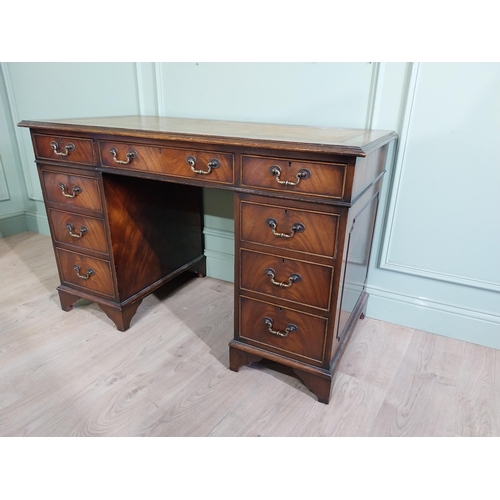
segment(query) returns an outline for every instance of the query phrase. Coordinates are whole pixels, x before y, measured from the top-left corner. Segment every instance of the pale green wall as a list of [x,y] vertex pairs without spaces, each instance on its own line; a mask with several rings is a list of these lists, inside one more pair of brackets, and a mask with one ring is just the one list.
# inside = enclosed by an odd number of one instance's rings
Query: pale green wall
[[273,123],[357,127],[365,125],[374,65],[367,63],[335,63],[210,63],[176,63],[160,65],[159,93],[163,96],[159,111],[160,115],[207,118]]
[[18,232],[27,230],[25,212],[28,202],[27,194],[23,176],[20,167],[20,161],[15,133],[5,84],[2,73],[0,71],[0,236],[7,236]]
[[[500,348],[500,63],[426,63],[413,66],[408,76],[407,95],[402,104],[399,148],[392,179],[390,196],[383,196],[385,220],[381,220],[376,235],[376,251],[369,275],[369,315],[456,338]],[[389,126],[381,112],[379,126]]]
[[[321,63],[50,63],[3,63],[0,84],[1,119],[0,154],[7,186],[0,189],[0,231],[6,234],[27,229],[49,232],[27,130],[14,127],[18,120],[100,115],[144,114],[343,127],[368,127],[397,130],[401,137],[385,182],[369,275],[368,315],[408,326],[500,348],[500,250],[498,218],[500,211],[499,145],[500,129],[500,64]],[[209,276],[233,280],[233,229],[232,194],[205,189],[205,234]]]

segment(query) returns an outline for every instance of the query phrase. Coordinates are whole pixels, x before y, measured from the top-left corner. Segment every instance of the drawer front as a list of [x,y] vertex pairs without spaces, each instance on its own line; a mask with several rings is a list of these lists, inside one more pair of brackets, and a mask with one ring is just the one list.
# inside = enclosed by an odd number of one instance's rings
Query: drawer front
[[240,212],[240,236],[242,240],[277,247],[334,258],[335,254],[339,221],[340,215],[301,210],[296,210],[283,207],[246,202],[242,202]]
[[107,254],[108,250],[107,240],[104,222],[103,220],[60,211],[53,209],[48,209],[48,213],[52,228],[54,241],[57,243],[66,243],[82,249],[88,249]]
[[242,182],[244,186],[262,188],[306,195],[310,195],[340,199],[344,198],[347,168],[347,164],[323,163],[318,163],[247,156],[242,156]]
[[102,206],[98,179],[94,177],[82,175],[76,175],[46,170],[42,170],[43,185],[45,190],[45,199],[49,202],[67,206],[68,208],[75,209],[81,208],[98,212],[102,212]]
[[229,154],[210,151],[184,150],[128,144],[113,142],[99,142],[99,149],[103,166],[116,167],[133,170],[138,170],[151,173],[162,174],[211,182],[229,184],[233,184],[233,155]]
[[240,336],[254,344],[299,359],[305,359],[321,363],[325,355],[327,319],[284,308],[279,307],[251,299],[240,297]]
[[278,297],[298,303],[312,306],[327,310],[329,305],[331,284],[333,276],[333,268],[292,259],[283,258],[275,255],[264,254],[242,249],[241,254],[240,278],[241,288]]
[[61,161],[86,165],[96,165],[96,158],[93,140],[89,139],[33,134],[35,155],[37,159],[48,160]]
[[[63,282],[79,288],[84,289],[89,292],[93,292],[110,297],[114,297],[114,291],[112,279],[111,265],[109,261],[95,258],[69,251],[60,248],[56,248],[58,260]],[[74,268],[78,265],[78,269]]]

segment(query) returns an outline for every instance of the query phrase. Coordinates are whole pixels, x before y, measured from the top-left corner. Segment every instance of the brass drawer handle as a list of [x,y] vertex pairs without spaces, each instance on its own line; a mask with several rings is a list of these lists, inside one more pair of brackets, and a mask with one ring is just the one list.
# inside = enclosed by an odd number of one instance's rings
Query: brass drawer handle
[[73,198],[82,192],[82,188],[79,186],[75,186],[72,190],[72,194],[68,194],[66,191],[66,185],[60,182],[59,187],[61,189],[63,196],[67,197],[68,198]]
[[269,172],[274,176],[276,181],[280,184],[284,185],[295,186],[299,184],[302,179],[309,179],[311,176],[311,172],[307,169],[304,168],[299,170],[299,171],[296,175],[296,180],[294,181],[284,180],[280,180],[281,169],[278,165],[274,165],[269,168]]
[[50,145],[56,155],[61,156],[68,156],[69,152],[75,150],[75,146],[73,143],[69,143],[64,147],[65,151],[66,152],[58,151],[58,149],[59,145],[54,141],[53,140],[50,144]]
[[276,274],[275,270],[271,268],[266,268],[264,272],[265,274],[271,278],[271,280],[272,284],[280,287],[284,287],[286,288],[291,287],[293,283],[297,283],[301,281],[303,279],[302,278],[299,274],[295,273],[291,274],[288,280],[288,283],[276,281],[274,278],[275,278]]
[[273,321],[272,319],[268,317],[264,317],[263,319],[263,323],[268,327],[268,330],[271,334],[282,337],[287,337],[289,333],[298,331],[298,327],[294,324],[288,324],[284,332],[277,330],[273,330]]
[[117,159],[118,152],[116,148],[111,148],[109,152],[112,156],[114,161],[115,162],[119,164],[125,165],[129,164],[132,159],[137,158],[137,152],[131,148],[126,155],[127,159],[126,161]]
[[90,267],[85,275],[81,275],[80,272],[80,268],[79,266],[75,264],[74,267],[74,269],[76,272],[77,277],[81,279],[87,280],[93,275],[95,275],[95,271],[92,269]]
[[194,168],[196,164],[196,158],[192,156],[188,156],[185,161],[189,164],[192,171],[197,174],[201,174],[206,175],[211,173],[212,169],[215,169],[220,167],[220,161],[217,159],[211,159],[207,164],[207,170],[198,170]]
[[73,232],[74,228],[74,227],[71,223],[67,223],[66,226],[67,230],[68,228],[69,234],[70,236],[76,238],[80,238],[85,234],[88,232],[88,228],[84,226],[82,226],[79,233],[77,233]]
[[305,226],[300,223],[294,223],[291,229],[290,233],[280,233],[276,231],[277,223],[276,219],[272,218],[268,218],[265,224],[271,227],[273,235],[284,238],[289,238],[293,237],[295,233],[305,232]]

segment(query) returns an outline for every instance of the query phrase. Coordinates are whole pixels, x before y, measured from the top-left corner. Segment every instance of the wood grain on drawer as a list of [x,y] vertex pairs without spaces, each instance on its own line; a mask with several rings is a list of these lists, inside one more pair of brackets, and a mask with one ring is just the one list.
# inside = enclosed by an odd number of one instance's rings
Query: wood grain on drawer
[[[110,297],[114,297],[114,287],[113,287],[111,266],[109,261],[88,256],[78,253],[56,248],[60,271],[63,282],[86,290],[90,292],[95,292]],[[76,265],[80,269],[74,269]],[[79,277],[79,273],[83,278]]]
[[246,241],[253,242],[280,248],[284,248],[334,258],[336,249],[339,215],[303,210],[297,210],[279,206],[242,202],[240,212],[240,225],[241,239]]
[[[115,167],[146,172],[200,180],[210,182],[229,184],[233,184],[233,155],[211,151],[188,150],[138,145],[115,142],[99,142],[99,148],[102,166]],[[193,169],[199,172],[194,172]]]
[[[58,136],[33,134],[35,155],[37,159],[61,161],[72,163],[76,163],[84,165],[96,165],[96,156],[94,150],[94,142],[90,139],[67,137],[62,137]],[[55,144],[55,150],[51,145]]]
[[344,197],[347,167],[344,163],[320,163],[303,161],[256,157],[252,156],[242,156],[242,184],[246,186],[282,191],[293,193],[341,199]]
[[99,187],[99,183],[96,177],[59,172],[43,169],[41,175],[45,193],[45,198],[47,202],[60,204],[75,209],[81,208],[98,212],[102,212],[102,206]]
[[103,220],[95,218],[57,210],[48,208],[48,213],[53,233],[53,238],[56,243],[65,243],[79,248],[92,250],[103,253],[108,253],[108,247],[105,226]]
[[[241,297],[240,302],[240,337],[248,340],[257,345],[297,358],[306,358],[311,361],[321,362],[324,358],[325,350],[327,319],[286,308],[279,307],[263,302]],[[270,330],[278,333],[273,334]]]
[[261,253],[242,249],[240,262],[241,288],[273,296],[327,310],[329,305],[331,284],[333,276],[333,268],[293,259],[283,258],[279,256]]

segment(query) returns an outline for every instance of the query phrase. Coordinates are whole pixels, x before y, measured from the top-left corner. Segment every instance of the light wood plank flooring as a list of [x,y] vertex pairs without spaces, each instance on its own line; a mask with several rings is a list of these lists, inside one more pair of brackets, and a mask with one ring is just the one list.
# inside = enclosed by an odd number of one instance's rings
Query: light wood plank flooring
[[336,374],[330,405],[320,404],[304,385],[290,374],[259,364],[242,368],[238,374],[228,370],[228,345],[233,333],[233,284],[212,279],[182,278],[144,300],[127,333],[119,332],[96,304],[83,303],[67,314],[60,309],[56,287],[59,283],[50,237],[27,232],[0,239],[0,436],[500,436],[500,351],[366,318],[358,324]]

